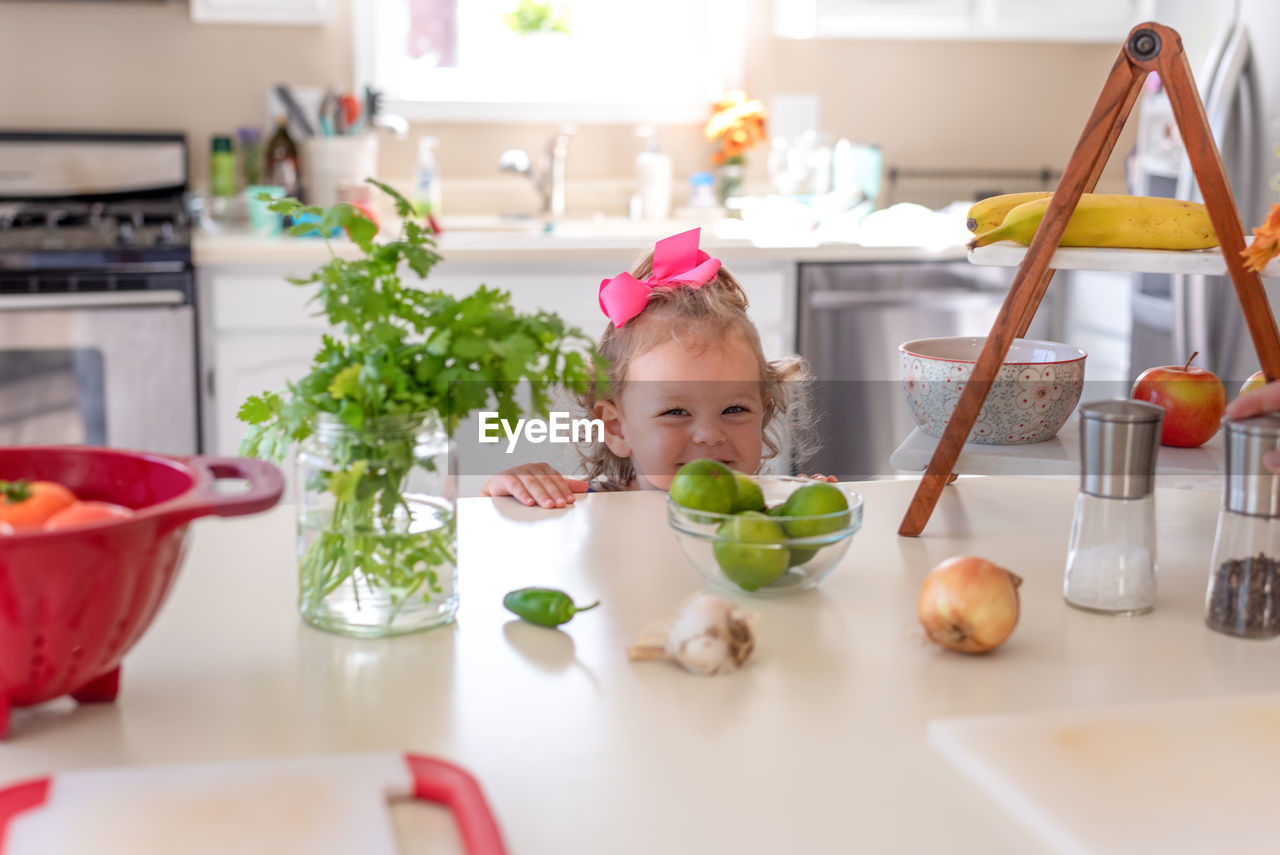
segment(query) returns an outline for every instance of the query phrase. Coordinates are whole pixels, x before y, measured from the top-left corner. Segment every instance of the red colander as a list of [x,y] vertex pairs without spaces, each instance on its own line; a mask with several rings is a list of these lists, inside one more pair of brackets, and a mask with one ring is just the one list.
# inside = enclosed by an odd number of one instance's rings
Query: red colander
[[[184,548],[189,523],[200,516],[241,516],[269,509],[279,501],[283,486],[281,474],[273,464],[251,459],[204,456],[176,457],[85,446],[0,448],[0,480],[49,480],[68,486],[79,499],[112,502],[135,510],[133,518],[107,520],[52,532],[32,531],[0,536],[0,739],[7,735],[10,708],[40,703],[67,694],[82,702],[113,701],[118,690],[120,660],[147,629],[169,591]],[[245,479],[249,485],[246,491],[219,494],[214,486],[218,479]]]

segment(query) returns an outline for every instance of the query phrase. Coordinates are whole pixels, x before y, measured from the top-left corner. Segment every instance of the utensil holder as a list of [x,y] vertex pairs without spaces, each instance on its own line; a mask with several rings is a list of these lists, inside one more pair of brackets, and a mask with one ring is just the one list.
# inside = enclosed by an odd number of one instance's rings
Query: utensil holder
[[307,203],[322,207],[332,206],[339,201],[339,187],[344,184],[358,184],[377,175],[378,157],[378,137],[372,133],[355,136],[309,137],[303,144],[303,186]]

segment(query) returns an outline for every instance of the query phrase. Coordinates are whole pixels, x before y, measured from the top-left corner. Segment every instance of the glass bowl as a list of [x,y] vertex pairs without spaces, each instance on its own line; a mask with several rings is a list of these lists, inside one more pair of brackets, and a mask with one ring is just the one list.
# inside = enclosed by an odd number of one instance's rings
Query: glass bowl
[[[668,522],[687,557],[707,581],[724,590],[761,596],[775,596],[813,588],[831,572],[848,551],[852,536],[862,525],[863,497],[842,485],[832,484],[844,494],[849,510],[810,516],[766,516],[776,529],[757,519],[751,527],[765,536],[761,542],[736,538],[724,528],[742,514],[724,514],[691,509],[667,499]],[[820,482],[805,478],[777,476],[757,476],[752,479],[761,487],[767,508],[776,508],[801,487]],[[794,534],[797,529],[821,532],[801,536]],[[786,569],[778,574],[784,553]]]

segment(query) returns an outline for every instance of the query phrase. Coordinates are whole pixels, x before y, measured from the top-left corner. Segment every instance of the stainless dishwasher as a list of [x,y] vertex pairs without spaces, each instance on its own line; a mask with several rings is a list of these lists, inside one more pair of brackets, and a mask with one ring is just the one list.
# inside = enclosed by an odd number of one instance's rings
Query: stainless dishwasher
[[[802,472],[833,474],[846,481],[895,475],[888,459],[915,426],[900,387],[898,345],[917,338],[959,335],[984,336],[989,332],[1017,269],[977,265],[959,259],[940,261],[801,263],[798,274],[798,348],[814,373],[813,400],[821,449],[796,467]],[[1054,338],[1051,286],[1027,335],[1031,338]]]

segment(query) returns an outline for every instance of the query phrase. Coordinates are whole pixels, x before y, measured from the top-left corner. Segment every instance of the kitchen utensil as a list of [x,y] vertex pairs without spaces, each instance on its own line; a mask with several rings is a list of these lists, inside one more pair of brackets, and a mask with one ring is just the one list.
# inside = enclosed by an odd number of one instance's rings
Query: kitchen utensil
[[1087,710],[1073,710],[932,721],[928,727],[929,740],[958,770],[1010,813],[1053,852],[1074,855],[1244,855],[1276,852],[1275,771],[1280,765],[1280,693]]
[[319,124],[322,137],[328,137],[337,134],[338,130],[336,125],[339,93],[336,86],[330,86],[321,101],[318,113]]
[[[108,501],[135,510],[133,518],[100,522],[54,532],[36,530],[0,536],[0,737],[6,736],[9,708],[37,704],[68,693],[81,702],[113,701],[117,693],[121,658],[144,633],[169,592],[183,549],[189,521],[208,515],[233,516],[255,513],[274,506],[282,493],[282,477],[274,465],[258,460],[207,456],[175,457],[86,446],[60,447],[0,447],[0,480],[51,480],[70,488],[80,499]],[[221,479],[246,479],[250,487],[239,493],[217,493],[214,483]]]
[[444,804],[453,812],[465,850],[472,855],[504,855],[502,836],[477,781],[466,770],[445,761],[413,754],[379,753],[270,759],[220,764],[95,770],[62,773],[0,789],[0,855],[33,855],[56,852],[128,853],[135,855],[226,853],[277,855],[347,855],[393,855],[398,851],[386,811],[388,801],[414,799]]
[[384,93],[366,86],[364,95],[365,107],[365,123],[367,127],[375,127],[391,131],[399,140],[407,137],[409,130],[409,123],[403,116],[384,112]]
[[[1018,338],[1012,342],[966,441],[1000,446],[1039,442],[1055,437],[1074,409],[1083,390],[1085,351],[1068,344]],[[934,438],[941,437],[984,345],[985,337],[950,336],[909,341],[899,345],[901,378],[907,402],[920,429]]]
[[278,83],[275,88],[276,95],[284,106],[289,116],[303,136],[309,137],[315,135],[315,129],[288,86]]
[[[852,537],[862,526],[863,500],[857,492],[841,487],[848,504],[848,510],[808,516],[770,516],[773,522],[804,534],[791,534],[769,544],[744,546],[725,527],[736,515],[693,510],[667,499],[667,518],[686,556],[707,581],[725,590],[740,594],[744,592],[742,581],[753,582],[754,570],[751,566],[757,559],[768,565],[775,556],[786,568],[780,577],[747,592],[763,596],[772,596],[805,590],[814,587],[827,577],[848,551]],[[771,508],[781,505],[799,488],[816,483],[813,479],[778,476],[759,476],[753,479],[761,488],[766,506]],[[741,566],[733,563],[745,558],[746,564]]]
[[360,100],[351,93],[344,93],[339,98],[339,112],[341,116],[344,133],[354,134],[359,133],[362,127],[361,114],[362,110]]

